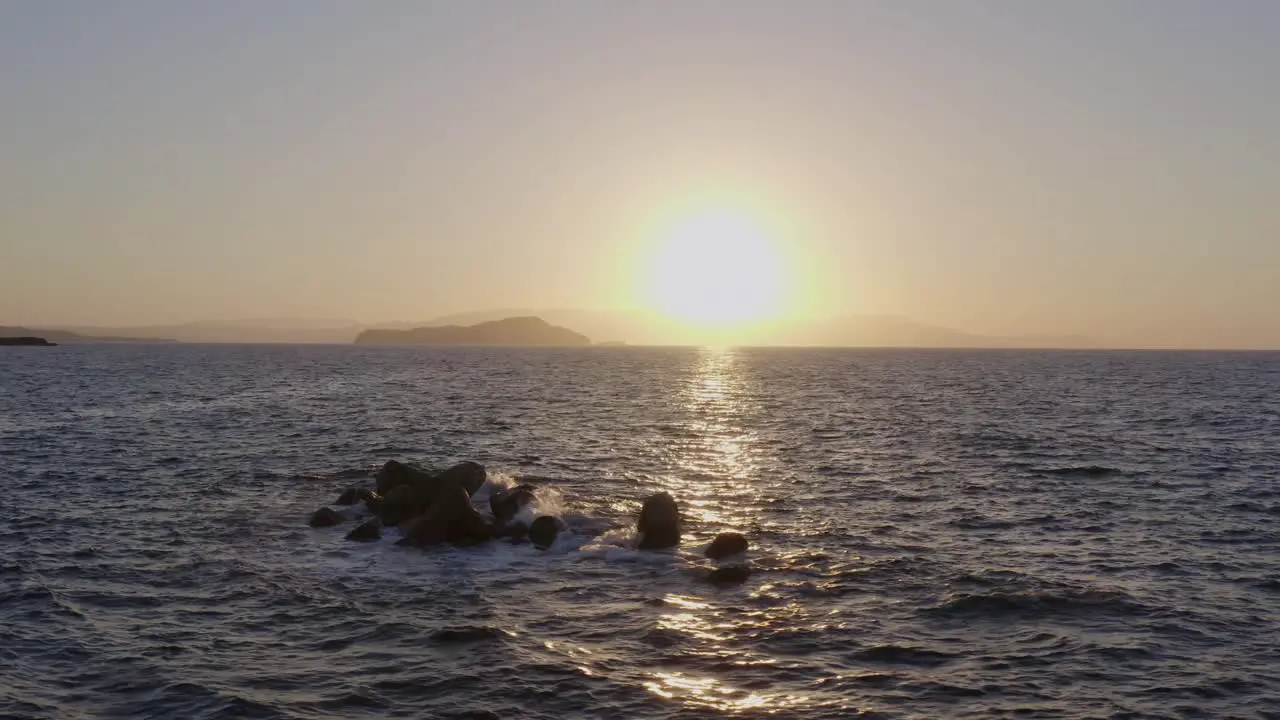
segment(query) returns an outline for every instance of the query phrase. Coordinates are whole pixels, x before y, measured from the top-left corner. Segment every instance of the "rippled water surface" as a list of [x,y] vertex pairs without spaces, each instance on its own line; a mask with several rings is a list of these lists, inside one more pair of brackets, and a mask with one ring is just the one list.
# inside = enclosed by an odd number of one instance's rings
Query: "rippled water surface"
[[[208,346],[64,346],[0,349],[0,717],[292,718],[1039,717],[1280,717],[1280,354],[630,349],[535,350]],[[390,457],[439,465],[470,458],[488,465],[494,486],[532,475],[542,487],[539,504],[574,528],[546,552],[502,543],[467,549],[419,550],[395,546],[396,530],[372,545],[344,542],[345,527],[310,530],[306,516]],[[640,499],[659,489],[679,499],[689,524],[678,552],[639,553],[627,547]],[[752,575],[742,583],[713,583],[701,547],[723,528],[748,534]]]

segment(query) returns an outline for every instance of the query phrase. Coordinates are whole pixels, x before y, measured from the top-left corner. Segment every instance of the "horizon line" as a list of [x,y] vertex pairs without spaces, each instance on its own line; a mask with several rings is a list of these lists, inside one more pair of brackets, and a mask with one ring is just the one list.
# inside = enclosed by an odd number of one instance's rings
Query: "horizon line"
[[1248,347],[1244,346],[1198,347],[1168,345],[1126,346],[1122,345],[1078,347],[1044,345],[1006,346],[882,345],[716,344],[700,343],[633,343],[608,341],[577,345],[406,343],[306,342],[292,341],[186,341],[161,338],[106,340],[92,339],[57,342],[58,347],[93,345],[152,346],[291,346],[434,349],[496,349],[564,350],[687,349],[754,350],[829,350],[890,351],[901,350],[967,352],[1020,352],[1037,351],[1060,352],[1176,352],[1199,353],[1231,352],[1242,353],[1280,353],[1280,347]]

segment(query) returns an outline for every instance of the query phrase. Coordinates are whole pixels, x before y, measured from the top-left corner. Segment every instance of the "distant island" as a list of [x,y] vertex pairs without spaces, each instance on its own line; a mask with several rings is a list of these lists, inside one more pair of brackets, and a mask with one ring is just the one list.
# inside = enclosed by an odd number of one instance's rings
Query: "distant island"
[[[592,344],[600,347],[698,345],[707,342],[701,331],[682,326],[652,311],[525,307],[461,313],[424,319],[369,322],[348,318],[269,317],[195,321],[175,324],[128,326],[59,325],[52,328],[45,326],[0,326],[0,336],[38,336],[61,344],[84,343],[305,343],[350,345],[355,340],[362,344],[458,344],[450,340],[416,340],[413,336],[424,328],[441,330],[519,318],[535,318],[592,338],[606,339]],[[744,346],[817,347],[1017,348],[1100,348],[1108,345],[1086,337],[1069,336],[985,335],[919,322],[903,316],[855,314],[761,323],[733,337],[733,344]],[[499,344],[533,345],[566,344],[565,340],[524,342],[516,338]],[[467,339],[462,344],[494,344],[484,340]],[[395,337],[383,333],[400,331]]]
[[464,326],[452,325],[437,327],[422,327],[404,330],[376,329],[365,330],[356,337],[355,344],[376,345],[468,345],[497,346],[590,346],[590,338],[566,328],[552,325],[539,317],[511,317],[504,319]]
[[0,346],[55,346],[58,344],[41,337],[25,336],[19,336],[17,337],[0,337]]
[[[65,330],[40,330],[24,327],[0,326],[0,341],[19,339],[43,339],[54,345],[61,343],[170,343],[176,341],[171,339],[148,337],[93,336]],[[4,344],[32,344],[7,342]]]

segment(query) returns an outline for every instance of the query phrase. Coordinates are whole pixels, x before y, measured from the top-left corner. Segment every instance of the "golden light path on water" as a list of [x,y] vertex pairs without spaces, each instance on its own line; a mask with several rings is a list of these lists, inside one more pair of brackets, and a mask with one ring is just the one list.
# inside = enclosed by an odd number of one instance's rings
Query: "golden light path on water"
[[670,443],[668,461],[678,472],[661,479],[667,490],[682,500],[682,511],[692,520],[719,525],[721,530],[740,530],[754,519],[741,511],[743,499],[751,497],[759,479],[758,438],[750,423],[760,410],[753,397],[740,355],[737,350],[706,348],[692,376],[685,384],[679,400],[686,417],[682,441]]
[[[815,712],[837,712],[851,706],[850,698],[818,686],[803,689],[787,679],[811,670],[812,663],[801,654],[769,648],[768,640],[793,631],[818,632],[843,629],[829,608],[816,612],[786,587],[756,580],[771,571],[805,562],[796,552],[763,546],[751,551],[751,561],[756,573],[746,585],[717,586],[706,579],[716,564],[702,556],[703,547],[717,533],[733,529],[757,536],[771,526],[761,515],[762,504],[783,492],[776,450],[760,440],[769,401],[740,351],[706,349],[694,360],[684,381],[673,391],[663,440],[653,448],[663,470],[643,480],[677,497],[686,522],[681,547],[673,553],[648,553],[627,560],[652,569],[655,592],[644,600],[639,613],[633,599],[581,604],[552,602],[544,611],[580,627],[618,627],[625,640],[606,630],[593,639],[559,638],[542,642],[540,651],[574,666],[581,675],[625,683],[696,717],[799,716]],[[637,664],[635,653],[655,653],[657,657]],[[542,602],[537,592],[524,599],[535,606]],[[618,512],[634,514],[636,507],[623,505]]]
[[[759,411],[740,354],[732,349],[706,349],[678,399],[686,418],[681,440],[670,444],[668,461],[677,471],[661,479],[664,488],[681,500],[681,508],[688,524],[710,526],[703,537],[685,539],[698,548],[713,533],[726,530],[745,530],[754,520],[750,500],[756,496],[762,468],[758,439],[750,424]],[[729,662],[741,666],[775,665],[774,659],[729,646],[735,632],[770,621],[764,612],[727,614],[710,600],[670,592],[663,597],[663,607],[670,609],[658,618],[658,629],[680,634],[699,641],[693,653],[715,663]],[[773,712],[803,704],[803,698],[792,695],[777,695],[732,686],[711,675],[673,669],[654,671],[643,684],[651,694],[682,704],[729,713],[747,710]]]

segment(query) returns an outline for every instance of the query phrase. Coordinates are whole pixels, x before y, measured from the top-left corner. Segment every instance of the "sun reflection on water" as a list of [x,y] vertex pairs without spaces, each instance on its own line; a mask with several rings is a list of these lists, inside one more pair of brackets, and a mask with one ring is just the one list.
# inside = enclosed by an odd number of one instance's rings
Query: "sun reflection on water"
[[654,679],[645,683],[646,688],[652,693],[668,699],[682,699],[695,704],[713,707],[724,710],[734,710],[760,708],[768,704],[766,698],[756,693],[749,693],[724,686],[713,678],[698,678],[682,673],[660,673],[653,674]]
[[747,503],[756,493],[763,466],[758,435],[751,427],[759,410],[741,352],[733,349],[705,349],[676,400],[681,417],[681,432],[661,450],[671,471],[662,481],[668,491],[680,499],[687,518],[697,522],[717,525],[721,529],[741,529],[754,520]]
[[664,599],[667,604],[674,605],[688,611],[663,614],[658,621],[658,627],[662,629],[677,632],[687,636],[711,642],[722,642],[728,640],[730,636],[714,631],[732,628],[731,624],[716,624],[704,615],[700,615],[696,611],[710,609],[710,604],[689,597],[669,594]]
[[[725,711],[760,709],[777,705],[792,704],[785,698],[774,699],[757,692],[733,687],[714,677],[697,675],[682,671],[655,671],[642,683],[649,692],[663,698],[695,706]],[[720,658],[733,657],[734,653],[723,646],[732,638],[729,633],[738,623],[723,620],[710,602],[692,596],[669,593],[663,597],[665,605],[672,606],[678,610],[659,617],[658,626],[665,630],[675,631],[707,643],[707,647],[693,654]],[[772,659],[762,658],[760,664],[772,664]]]
[[[759,520],[759,504],[770,481],[766,469],[772,461],[755,428],[761,411],[753,379],[741,352],[733,349],[705,349],[675,400],[679,424],[662,450],[669,471],[659,481],[679,500],[686,524],[686,545],[695,545],[725,530],[749,531]],[[770,671],[780,667],[776,658],[743,649],[734,639],[788,621],[791,608],[775,607],[765,611],[728,611],[713,597],[698,597],[694,589],[662,596],[663,611],[656,619],[656,631],[680,638],[682,660],[697,660],[724,667]],[[812,700],[793,694],[771,693],[760,687],[738,687],[717,674],[691,671],[689,662],[681,662],[679,667],[658,667],[647,673],[641,682],[649,693],[685,706],[729,714],[750,710],[766,714],[794,712]]]

